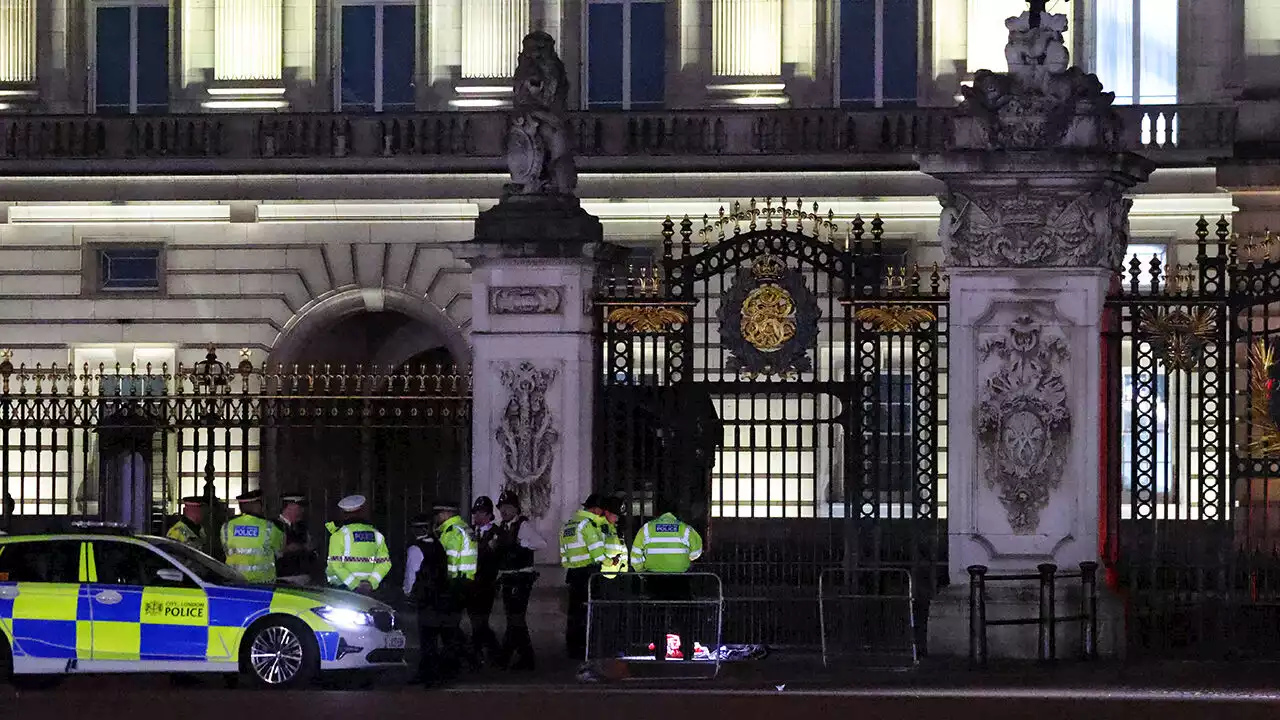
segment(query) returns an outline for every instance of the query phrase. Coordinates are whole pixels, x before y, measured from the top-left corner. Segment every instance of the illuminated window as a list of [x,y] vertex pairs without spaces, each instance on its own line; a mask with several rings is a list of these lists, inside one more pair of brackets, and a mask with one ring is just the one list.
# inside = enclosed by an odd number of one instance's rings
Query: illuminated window
[[918,3],[914,0],[841,0],[839,4],[840,99],[842,104],[873,104],[878,107],[895,102],[915,102],[917,97]]
[[337,104],[341,110],[372,112],[413,110],[415,106],[416,10],[413,2],[376,1],[347,4],[341,6],[339,43],[341,75],[338,91]]
[[1116,104],[1172,104],[1177,102],[1177,66],[1178,0],[1110,0],[1096,5],[1096,72],[1106,90],[1116,92]]
[[[1004,52],[1008,39],[1008,30],[1005,24],[1007,18],[1017,16],[1029,9],[1025,0],[969,0],[967,26],[967,74],[971,77],[978,69],[987,69],[997,72],[1007,71],[1008,67]],[[1064,0],[1048,0],[1047,12],[1072,16],[1069,4]],[[1072,48],[1072,29],[1070,23],[1063,37],[1067,47]]]
[[586,7],[586,91],[588,108],[597,109],[641,109],[662,107],[665,93],[666,0],[592,0]]
[[168,110],[169,81],[169,9],[167,0],[99,0],[93,13],[94,63],[92,70],[92,94],[94,108],[101,113],[162,113]]

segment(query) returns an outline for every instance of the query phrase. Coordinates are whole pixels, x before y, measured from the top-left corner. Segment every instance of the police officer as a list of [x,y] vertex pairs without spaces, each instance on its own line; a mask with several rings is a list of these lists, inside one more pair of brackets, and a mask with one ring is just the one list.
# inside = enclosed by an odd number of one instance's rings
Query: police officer
[[[654,574],[645,579],[646,590],[651,598],[663,604],[692,600],[692,595],[688,576],[682,576],[702,554],[702,539],[698,532],[677,517],[674,503],[659,501],[657,508],[661,514],[643,526],[635,537],[631,552],[631,564],[634,571]],[[681,645],[693,642],[685,627],[667,627],[667,636],[654,643],[655,659],[693,659],[692,646],[686,648]],[[672,613],[667,612],[668,626],[672,621]]]
[[605,538],[600,528],[605,512],[601,506],[603,498],[593,492],[584,503],[583,509],[578,511],[563,525],[559,545],[562,566],[566,571],[566,582],[569,587],[566,628],[566,648],[569,658],[580,661],[585,659],[589,589],[590,577],[597,572],[605,561]]
[[627,546],[618,530],[617,525],[623,510],[622,500],[614,496],[606,496],[601,499],[600,504],[601,511],[599,524],[604,542],[605,561],[601,563],[601,571],[606,577],[613,578],[618,574],[627,572],[629,565],[629,554]]
[[205,550],[207,537],[203,525],[204,520],[205,498],[198,496],[190,496],[182,499],[182,505],[181,512],[166,533],[166,537],[193,548]]
[[[446,637],[456,639],[459,645],[463,645],[460,624],[477,570],[477,549],[470,529],[460,516],[459,505],[451,502],[440,502],[433,506],[436,535],[445,552],[447,584],[443,605],[446,615],[444,632]],[[473,672],[479,669],[479,658],[470,653],[464,653]]]
[[527,613],[531,592],[537,577],[534,567],[534,553],[547,547],[546,540],[539,535],[526,516],[521,514],[519,497],[508,489],[500,495],[498,503],[501,521],[498,527],[495,554],[506,622],[499,663],[513,670],[534,670],[535,657],[527,623]]
[[486,496],[479,496],[471,507],[471,529],[474,536],[477,553],[477,567],[475,578],[470,587],[467,611],[471,628],[472,650],[476,658],[482,661],[498,662],[501,654],[501,647],[489,622],[496,596],[498,571],[496,551],[499,531],[494,522],[494,508],[491,499]]
[[428,687],[450,679],[456,675],[462,640],[456,621],[449,625],[447,556],[434,531],[435,523],[431,515],[421,514],[411,520],[410,529],[414,539],[407,548],[403,592],[417,608],[420,642],[418,680]]
[[276,580],[275,556],[283,538],[278,535],[274,524],[264,518],[262,494],[259,489],[240,494],[236,499],[242,513],[224,524],[221,530],[221,540],[227,564],[241,572],[251,583],[270,583]]
[[277,575],[281,581],[304,586],[311,581],[314,572],[316,555],[311,546],[310,535],[305,516],[306,498],[302,493],[291,492],[281,495],[282,507],[281,512],[274,522],[283,539],[283,544],[277,560]]
[[337,505],[343,516],[341,524],[329,523],[325,526],[330,532],[326,570],[326,579],[330,585],[371,596],[379,587],[391,569],[390,553],[383,535],[366,520],[366,498],[361,495],[353,495],[343,498]]

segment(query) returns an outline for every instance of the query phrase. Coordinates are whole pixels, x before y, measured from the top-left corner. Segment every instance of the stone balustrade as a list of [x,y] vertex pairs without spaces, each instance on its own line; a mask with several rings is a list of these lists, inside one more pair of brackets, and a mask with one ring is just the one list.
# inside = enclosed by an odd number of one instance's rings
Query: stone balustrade
[[[179,172],[190,169],[241,171],[258,167],[294,167],[312,172],[421,167],[428,159],[433,170],[501,171],[506,116],[499,112],[443,112],[375,115],[261,113],[114,117],[37,115],[0,117],[0,166],[11,172],[65,169],[99,170],[110,165],[143,172]],[[911,154],[943,149],[954,110],[949,107],[869,110],[810,109],[631,112],[574,112],[569,119],[583,170],[651,170],[696,165],[713,158],[718,167],[789,167],[801,161],[805,167],[902,166],[911,164]],[[1165,164],[1193,164],[1229,154],[1235,141],[1236,109],[1222,106],[1131,106],[1118,108],[1125,120],[1124,147]]]

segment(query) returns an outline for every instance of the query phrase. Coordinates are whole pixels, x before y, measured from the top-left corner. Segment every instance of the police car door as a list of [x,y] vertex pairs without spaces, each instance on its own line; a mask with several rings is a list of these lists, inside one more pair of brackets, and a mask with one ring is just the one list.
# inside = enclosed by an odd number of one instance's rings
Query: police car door
[[0,546],[0,624],[12,639],[15,670],[37,670],[79,658],[88,658],[90,650],[90,625],[88,616],[80,617],[82,592],[81,559],[84,546],[79,540],[14,541]]
[[153,661],[186,662],[207,660],[208,647],[208,601],[206,592],[171,562],[144,545],[123,540],[103,539],[93,541],[93,566],[89,592],[94,634],[93,657],[95,661]]

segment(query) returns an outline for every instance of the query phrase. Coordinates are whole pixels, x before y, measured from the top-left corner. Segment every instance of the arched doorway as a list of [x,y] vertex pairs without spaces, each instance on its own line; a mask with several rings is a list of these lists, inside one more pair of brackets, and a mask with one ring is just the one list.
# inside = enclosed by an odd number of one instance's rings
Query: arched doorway
[[355,293],[329,298],[299,317],[280,338],[269,359],[274,397],[263,420],[262,485],[272,500],[285,490],[305,493],[310,501],[312,535],[322,541],[325,521],[337,518],[336,502],[345,495],[359,493],[369,498],[374,523],[388,535],[395,561],[406,543],[408,520],[441,498],[467,503],[470,492],[470,391],[466,373],[470,354],[460,332],[438,311],[417,298],[377,293]]

